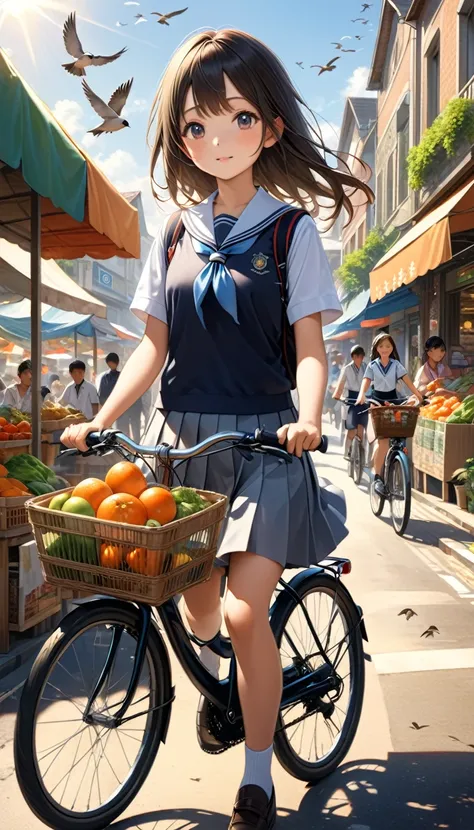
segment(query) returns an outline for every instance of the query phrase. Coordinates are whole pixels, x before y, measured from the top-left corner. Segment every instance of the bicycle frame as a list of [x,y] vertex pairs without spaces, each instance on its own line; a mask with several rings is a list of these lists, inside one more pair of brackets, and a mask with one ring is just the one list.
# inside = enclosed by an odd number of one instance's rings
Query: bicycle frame
[[[201,694],[205,695],[216,707],[226,714],[228,721],[233,725],[241,716],[237,685],[236,660],[228,641],[222,637],[214,649],[224,657],[230,657],[230,670],[227,678],[220,680],[211,675],[201,662],[194,649],[178,608],[174,600],[168,600],[156,610],[175,654],[188,677]],[[270,608],[270,622],[274,611],[279,602],[290,602],[301,607],[307,623],[324,663],[315,670],[302,676],[295,676],[294,667],[290,666],[283,670],[283,687],[281,710],[310,697],[321,697],[334,689],[336,684],[332,665],[320,640],[305,606],[301,601],[295,589],[299,582],[305,578],[307,571],[301,571],[288,583],[280,579],[283,588]],[[112,672],[123,629],[115,629],[103,669],[89,698],[84,715],[85,722],[114,728],[131,719],[142,716],[145,712],[140,712],[128,718],[125,715],[129,705],[135,694],[144,663],[150,624],[159,627],[153,617],[152,608],[138,603],[140,618],[140,628],[134,660],[134,666],[129,685],[119,710],[112,716],[92,712],[93,703],[101,693]],[[340,590],[346,590],[339,578],[350,560],[336,558],[334,564],[325,568],[317,566],[319,572],[330,570],[338,581]],[[362,637],[367,638],[361,609],[358,608]],[[161,706],[170,706],[174,697]],[[297,655],[297,646],[290,642]]]

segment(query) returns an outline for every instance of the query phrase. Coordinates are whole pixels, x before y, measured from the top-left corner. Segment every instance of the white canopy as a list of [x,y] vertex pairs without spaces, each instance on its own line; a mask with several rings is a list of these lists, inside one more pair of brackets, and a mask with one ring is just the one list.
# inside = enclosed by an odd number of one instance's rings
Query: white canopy
[[[102,318],[106,318],[106,307],[103,303],[77,284],[69,275],[65,273],[55,261],[42,259],[41,265],[42,271],[42,285],[41,298],[42,302],[65,311],[71,311],[86,315],[95,315]],[[16,296],[31,298],[30,265],[30,254],[14,244],[0,237],[0,283],[3,289],[9,291]]]

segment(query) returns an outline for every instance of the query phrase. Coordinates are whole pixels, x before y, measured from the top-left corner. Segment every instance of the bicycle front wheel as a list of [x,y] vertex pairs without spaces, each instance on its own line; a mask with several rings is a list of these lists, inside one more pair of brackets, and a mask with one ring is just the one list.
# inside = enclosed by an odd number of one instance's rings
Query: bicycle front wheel
[[139,632],[139,616],[137,607],[122,602],[103,600],[84,604],[64,618],[45,644],[37,658],[22,693],[16,725],[14,744],[16,775],[25,800],[39,819],[56,830],[103,830],[122,813],[141,788],[152,766],[161,741],[165,739],[172,694],[168,655],[160,636],[154,626],[150,628],[144,664],[135,694],[124,717],[131,719],[114,728],[97,723],[89,725],[83,718],[86,704],[104,667],[116,628],[122,633],[112,666],[101,693],[93,703],[92,713],[111,717],[121,704],[128,688]]
[[390,464],[388,478],[388,486],[391,514],[392,525],[397,535],[402,536],[405,531],[409,521],[411,508],[411,485],[409,467],[406,456],[400,452],[393,456]]
[[364,464],[364,454],[361,440],[356,436],[353,441],[352,445],[353,459],[353,478],[356,485],[359,485],[362,477]]
[[[320,698],[308,698],[285,709],[280,715],[274,740],[275,752],[281,764],[288,773],[301,780],[314,783],[331,774],[345,758],[355,736],[360,717],[364,693],[365,677],[365,666],[358,611],[345,587],[333,577],[318,571],[308,571],[308,575],[300,581],[296,588],[337,678],[336,690]],[[280,615],[277,607],[272,618],[272,625],[280,652],[283,670],[288,669],[299,677],[314,671],[325,662],[308,624],[301,606],[292,604]]]

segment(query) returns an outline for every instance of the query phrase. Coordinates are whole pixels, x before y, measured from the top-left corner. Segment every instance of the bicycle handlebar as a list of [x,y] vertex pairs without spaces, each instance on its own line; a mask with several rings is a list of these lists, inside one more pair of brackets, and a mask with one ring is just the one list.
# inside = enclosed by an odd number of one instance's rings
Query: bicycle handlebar
[[[67,449],[61,455],[82,455],[101,454],[113,449],[114,445],[119,444],[133,453],[155,457],[163,461],[176,461],[186,460],[201,454],[219,443],[230,442],[252,452],[264,452],[275,455],[290,462],[293,456],[280,444],[277,434],[263,429],[258,429],[253,433],[245,433],[240,431],[219,433],[211,436],[194,446],[188,448],[176,449],[167,445],[145,446],[140,445],[124,434],[116,430],[105,430],[101,432],[92,432],[87,435],[85,441],[89,449],[85,454],[76,449]],[[326,453],[328,446],[328,438],[322,435],[320,444],[316,451]]]

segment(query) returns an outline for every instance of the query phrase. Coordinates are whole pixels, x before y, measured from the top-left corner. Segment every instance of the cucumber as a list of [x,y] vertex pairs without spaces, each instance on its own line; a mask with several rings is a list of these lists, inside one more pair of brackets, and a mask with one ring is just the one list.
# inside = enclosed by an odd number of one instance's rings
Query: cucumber
[[27,485],[29,489],[33,494],[37,496],[55,492],[55,488],[54,488],[49,484],[44,481],[29,481]]

